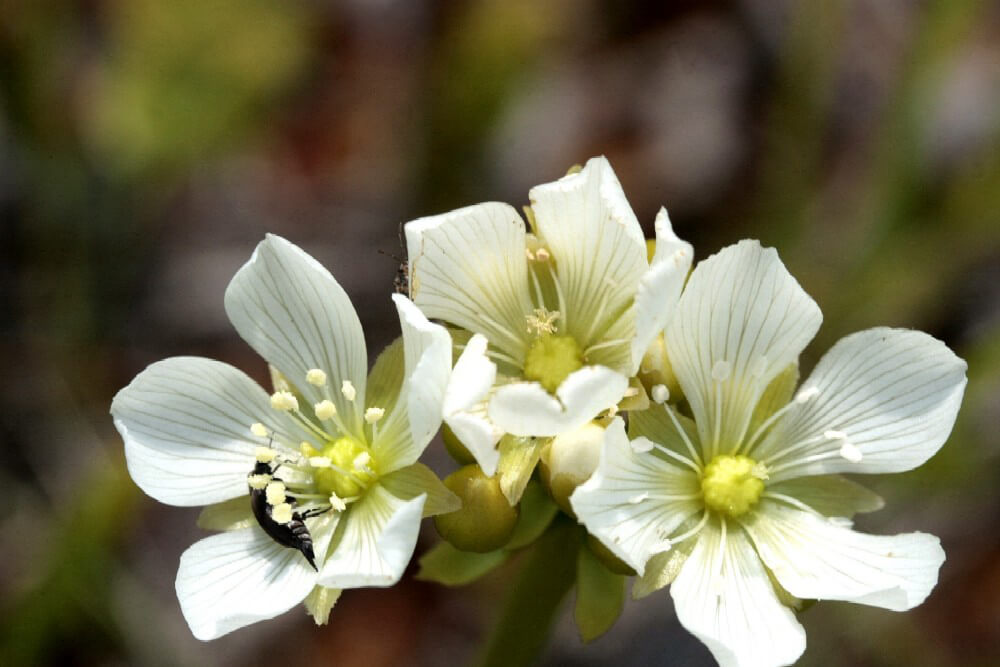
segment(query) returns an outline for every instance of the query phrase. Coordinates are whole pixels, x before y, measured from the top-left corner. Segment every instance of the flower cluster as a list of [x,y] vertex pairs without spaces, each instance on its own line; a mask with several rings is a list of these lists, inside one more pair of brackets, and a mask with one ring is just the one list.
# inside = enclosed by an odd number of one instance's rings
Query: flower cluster
[[[465,554],[500,554],[532,544],[558,510],[578,523],[588,567],[624,584],[624,574],[634,575],[633,596],[641,597],[669,585],[680,623],[705,643],[721,665],[779,665],[793,663],[805,649],[805,635],[796,617],[807,601],[833,598],[902,611],[923,602],[935,584],[944,554],[936,537],[920,533],[876,537],[852,530],[852,516],[881,508],[881,498],[842,475],[899,472],[917,467],[939,450],[951,431],[965,388],[965,363],[938,340],[917,331],[876,327],[837,342],[800,385],[797,359],[821,325],[820,309],[785,269],[775,250],[744,240],[693,266],[693,249],[674,234],[665,209],[655,218],[655,240],[647,241],[607,160],[596,158],[557,181],[531,189],[524,217],[507,204],[487,203],[407,223],[408,296],[393,295],[403,336],[382,352],[369,373],[362,328],[348,298],[329,272],[293,244],[268,236],[226,289],[225,308],[238,333],[271,365],[271,394],[232,366],[201,358],[173,358],[151,365],[115,397],[112,410],[133,479],[150,496],[173,505],[206,505],[198,524],[217,533],[196,543],[182,555],[176,583],[181,608],[195,636],[209,640],[302,603],[323,624],[342,589],[395,584],[412,556],[422,516],[434,516],[452,565]],[[465,466],[442,481],[417,460],[442,425],[449,449]],[[459,579],[440,572],[427,576],[452,584]]]

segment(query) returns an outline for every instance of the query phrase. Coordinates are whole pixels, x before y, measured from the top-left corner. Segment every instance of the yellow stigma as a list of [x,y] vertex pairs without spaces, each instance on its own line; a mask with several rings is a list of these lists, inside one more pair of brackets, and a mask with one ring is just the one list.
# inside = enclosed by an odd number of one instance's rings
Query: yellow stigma
[[706,466],[702,474],[701,486],[705,504],[710,509],[734,517],[744,514],[757,503],[764,489],[764,481],[767,477],[767,472],[763,465],[744,455],[718,455]]
[[253,423],[250,428],[252,434],[258,437],[268,437],[269,433],[268,429],[264,425],[260,423]]
[[298,410],[298,402],[295,396],[290,391],[278,391],[271,395],[270,400],[271,407],[276,410],[283,411]]
[[280,524],[288,524],[292,519],[292,509],[290,504],[283,502],[273,507],[271,514],[271,518],[276,522]]
[[324,400],[314,404],[314,410],[317,418],[321,420],[327,420],[332,418],[338,413],[335,404],[329,400]]
[[325,386],[327,379],[327,375],[323,370],[316,368],[308,370],[306,374],[306,381],[310,384],[316,386]]
[[268,504],[275,506],[285,502],[286,492],[286,488],[283,482],[275,480],[266,485],[265,492],[265,496]]
[[540,382],[547,391],[553,393],[568,375],[582,367],[583,363],[582,352],[578,343],[571,336],[542,335],[533,342],[526,355],[524,365],[524,376],[528,379]]
[[320,453],[311,447],[303,453],[311,459],[316,458],[320,466],[314,466],[313,475],[319,493],[327,495],[336,495],[341,498],[350,498],[359,495],[375,478],[374,462],[369,451],[362,443],[350,437],[345,436],[327,444]]

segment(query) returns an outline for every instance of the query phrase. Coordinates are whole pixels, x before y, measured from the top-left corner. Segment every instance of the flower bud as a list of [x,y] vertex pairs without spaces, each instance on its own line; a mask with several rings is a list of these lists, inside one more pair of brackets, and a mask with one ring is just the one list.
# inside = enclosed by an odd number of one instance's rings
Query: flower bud
[[518,519],[519,509],[511,506],[501,490],[498,479],[487,477],[478,465],[467,465],[451,474],[443,480],[446,487],[462,499],[462,509],[434,517],[435,526],[441,537],[460,550],[483,553],[495,550],[503,546],[510,538]]
[[575,430],[556,436],[541,454],[541,474],[551,496],[564,512],[575,517],[568,498],[578,486],[590,478],[597,467],[604,438],[605,429],[593,421]]

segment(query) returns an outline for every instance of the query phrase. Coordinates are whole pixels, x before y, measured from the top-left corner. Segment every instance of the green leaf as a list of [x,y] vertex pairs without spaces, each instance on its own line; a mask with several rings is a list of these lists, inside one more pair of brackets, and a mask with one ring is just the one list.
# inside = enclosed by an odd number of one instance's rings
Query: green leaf
[[504,602],[499,620],[488,640],[484,654],[479,664],[483,667],[519,667],[534,664],[545,646],[552,626],[564,599],[575,579],[575,559],[566,557],[580,547],[580,534],[574,524],[566,517],[558,516],[542,537],[535,542],[517,579],[510,587],[510,591]]
[[558,508],[545,491],[541,484],[536,481],[532,481],[526,487],[520,502],[520,514],[518,522],[510,539],[503,549],[514,550],[522,548],[530,544],[540,537],[558,512]]
[[430,468],[420,463],[415,463],[380,478],[379,483],[394,495],[403,500],[409,500],[423,493],[427,494],[423,512],[423,518],[456,511],[462,507],[461,500],[444,485]]
[[479,553],[460,551],[447,542],[442,541],[422,556],[419,560],[420,571],[415,576],[420,580],[433,582],[449,586],[458,586],[471,583],[494,569],[505,561],[509,554],[501,550],[484,553]]
[[240,496],[223,502],[207,506],[201,512],[197,520],[198,527],[205,530],[225,532],[249,527],[255,522],[248,496]]
[[508,434],[502,437],[498,444],[500,455],[497,471],[499,476],[501,489],[512,506],[518,503],[539,459],[542,446],[548,439],[542,438],[513,436]]
[[625,577],[609,571],[586,546],[581,546],[578,551],[577,564],[577,596],[574,611],[574,617],[583,641],[589,642],[609,630],[623,611],[625,599]]

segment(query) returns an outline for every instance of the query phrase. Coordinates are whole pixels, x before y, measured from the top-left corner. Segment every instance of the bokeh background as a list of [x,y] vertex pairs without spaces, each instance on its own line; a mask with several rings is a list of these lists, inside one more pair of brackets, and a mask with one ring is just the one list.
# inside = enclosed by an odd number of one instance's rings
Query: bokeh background
[[[148,363],[173,354],[197,354],[229,361],[264,381],[265,367],[227,323],[221,300],[228,281],[266,231],[285,235],[328,265],[356,303],[373,353],[399,333],[389,296],[400,256],[400,222],[488,199],[525,203],[528,189],[599,153],[607,154],[647,232],[661,203],[701,258],[745,236],[771,244],[826,314],[823,328],[802,362],[807,370],[840,335],[879,324],[924,329],[944,340],[970,363],[967,396],[951,440],[931,462],[913,473],[867,480],[888,499],[887,508],[858,522],[874,533],[922,530],[940,535],[949,556],[929,602],[907,615],[829,602],[803,613],[809,644],[802,665],[1000,665],[1000,3],[972,0],[740,1],[490,0],[311,0],[1,0],[0,5],[0,604],[0,665],[460,665],[474,662],[519,564],[515,562],[467,588],[452,590],[408,579],[394,589],[345,592],[326,628],[316,629],[301,609],[205,645],[192,638],[179,612],[172,585],[179,554],[199,536],[194,511],[160,506],[131,484],[108,412],[111,397]],[[632,603],[611,633],[585,647],[564,615],[543,658],[545,665],[710,665],[708,651],[678,627],[666,592]],[[449,470],[440,442],[429,453],[438,470]],[[434,543],[429,529],[417,551]]]

